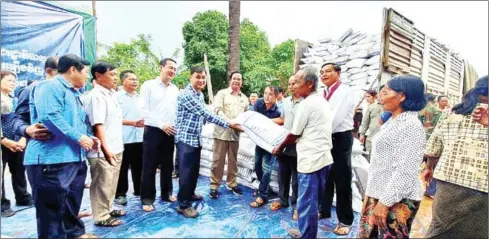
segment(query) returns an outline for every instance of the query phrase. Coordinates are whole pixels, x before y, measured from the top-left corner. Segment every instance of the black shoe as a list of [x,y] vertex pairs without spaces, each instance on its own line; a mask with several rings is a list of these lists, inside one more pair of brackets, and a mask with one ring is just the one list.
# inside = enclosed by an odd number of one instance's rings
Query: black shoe
[[235,195],[239,195],[240,197],[242,194],[242,190],[238,187],[237,186],[230,188],[229,186],[228,188],[227,186],[228,190],[232,191]]
[[326,213],[319,213],[318,216],[318,220],[324,219],[327,218],[325,219],[330,218],[331,218],[331,215],[327,215]]
[[14,215],[15,215],[15,211],[10,208],[6,209],[1,211],[1,216],[4,217],[10,217]]
[[194,194],[191,198],[190,202],[191,201],[199,201],[203,200],[203,197],[200,195]]
[[33,200],[30,200],[26,201],[20,201],[16,202],[16,206],[26,206],[28,207],[33,205]]
[[211,189],[209,194],[210,198],[215,199],[217,199],[219,195],[217,190],[213,189]]

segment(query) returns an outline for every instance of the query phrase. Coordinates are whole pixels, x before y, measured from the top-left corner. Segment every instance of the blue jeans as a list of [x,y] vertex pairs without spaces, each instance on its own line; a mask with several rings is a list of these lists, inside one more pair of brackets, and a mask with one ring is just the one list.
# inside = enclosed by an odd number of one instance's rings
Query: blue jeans
[[84,190],[84,186],[87,173],[87,165],[85,161],[80,162],[66,163],[44,165],[26,165],[27,173],[29,181],[32,187],[33,198],[36,211],[37,226],[38,238],[75,238],[85,234],[85,229],[84,222],[77,217],[80,210]]
[[268,196],[269,186],[271,179],[272,169],[274,164],[275,158],[269,153],[260,147],[256,146],[255,151],[255,171],[257,175],[258,180],[260,181],[259,190],[258,196],[262,198],[266,203]]
[[329,165],[315,172],[306,174],[304,173],[298,173],[298,185],[299,183],[298,191],[299,195],[297,204],[299,232],[300,231],[303,238],[317,238],[318,226],[318,204],[324,193],[326,182],[330,169],[330,165]]
[[199,174],[200,161],[201,157],[201,147],[197,148],[189,145],[182,142],[177,142],[177,148],[179,163],[179,191],[177,195],[178,204],[181,209],[185,209],[192,206],[192,197],[195,193],[196,188]]

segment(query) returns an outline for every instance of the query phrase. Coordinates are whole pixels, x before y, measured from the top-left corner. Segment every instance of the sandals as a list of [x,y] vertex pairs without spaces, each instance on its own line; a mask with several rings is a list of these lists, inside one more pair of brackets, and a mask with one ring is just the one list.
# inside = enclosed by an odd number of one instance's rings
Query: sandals
[[[95,239],[99,238],[95,235],[91,233],[86,233],[88,234],[84,234],[76,238],[79,239]],[[2,237],[3,239],[3,236]]]
[[256,200],[250,203],[250,206],[254,208],[258,208],[262,207],[265,203],[265,202],[261,197],[257,197]]
[[169,197],[164,199],[163,197],[162,200],[163,201],[172,203],[177,201],[177,198],[176,197],[172,195],[172,196]]
[[81,213],[80,211],[77,217],[78,219],[91,216],[93,214],[89,211],[82,211]]
[[270,206],[270,210],[272,211],[276,211],[281,209],[285,207],[278,201],[273,202]]
[[292,219],[295,221],[298,221],[298,214],[297,209],[294,209],[293,215]]
[[348,235],[351,229],[351,225],[346,225],[342,223],[339,223],[336,227],[333,232],[338,235],[343,236],[344,236]]
[[115,218],[125,216],[127,213],[123,210],[114,210],[108,214],[110,215],[110,216]]
[[152,205],[143,205],[142,208],[145,212],[151,212],[155,210],[154,206]]
[[95,226],[108,227],[114,227],[118,226],[122,224],[122,222],[116,218],[111,216],[108,219],[101,221],[95,223]]

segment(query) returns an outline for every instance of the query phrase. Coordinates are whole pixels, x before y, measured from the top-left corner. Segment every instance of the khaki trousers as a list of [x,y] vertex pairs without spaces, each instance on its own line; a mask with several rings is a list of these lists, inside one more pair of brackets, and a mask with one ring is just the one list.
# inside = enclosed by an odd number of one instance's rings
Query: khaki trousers
[[90,187],[90,197],[93,217],[95,222],[103,221],[109,218],[116,192],[119,175],[122,162],[122,152],[116,155],[115,166],[111,165],[104,157],[98,158],[89,158],[91,179],[92,179]]
[[228,187],[232,188],[237,186],[237,172],[238,174],[237,165],[237,158],[239,145],[239,141],[227,141],[216,139],[214,139],[213,150],[213,157],[211,169],[210,182],[210,189],[218,189],[222,180],[226,155],[228,156],[227,165],[227,183]]

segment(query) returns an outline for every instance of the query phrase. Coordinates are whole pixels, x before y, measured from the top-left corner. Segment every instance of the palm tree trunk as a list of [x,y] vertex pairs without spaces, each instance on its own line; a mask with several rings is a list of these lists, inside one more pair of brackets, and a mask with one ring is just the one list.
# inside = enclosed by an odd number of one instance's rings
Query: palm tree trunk
[[228,60],[228,77],[231,72],[240,70],[240,0],[230,0],[229,3],[229,37]]

